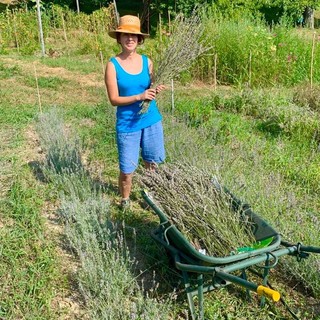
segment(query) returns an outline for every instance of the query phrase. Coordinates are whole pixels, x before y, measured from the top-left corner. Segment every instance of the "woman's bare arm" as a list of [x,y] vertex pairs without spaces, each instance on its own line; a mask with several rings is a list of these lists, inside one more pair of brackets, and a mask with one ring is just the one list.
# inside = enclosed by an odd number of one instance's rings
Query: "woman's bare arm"
[[109,99],[112,105],[115,106],[122,106],[131,104],[138,101],[148,100],[152,100],[154,99],[156,94],[156,90],[154,89],[148,89],[141,93],[136,95],[129,96],[123,97],[125,96],[119,96],[118,86],[117,84],[116,75],[116,71],[114,66],[112,62],[108,62],[106,69],[105,76],[105,82],[108,94]]
[[[154,84],[154,74],[153,63],[148,57],[148,62],[149,72],[151,80],[151,84]],[[165,86],[162,84],[157,84],[155,89],[156,91],[156,93],[160,93],[161,91],[165,89]]]

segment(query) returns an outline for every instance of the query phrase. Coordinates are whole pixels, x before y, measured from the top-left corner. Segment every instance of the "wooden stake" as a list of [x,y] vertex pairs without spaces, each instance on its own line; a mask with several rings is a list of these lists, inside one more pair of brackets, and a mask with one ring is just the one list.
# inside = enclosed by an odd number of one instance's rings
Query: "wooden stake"
[[104,61],[102,51],[100,51],[100,59],[102,68],[102,72],[104,76],[105,70]]
[[250,49],[249,58],[249,87],[251,87],[252,71],[252,53]]
[[150,34],[150,8],[148,5],[147,16],[147,33]]
[[115,9],[116,16],[117,26],[119,25],[119,18],[120,20],[119,14],[117,10],[117,7],[116,0],[113,0],[113,4]]
[[34,71],[36,83],[37,92],[38,100],[39,108],[39,112],[42,113],[42,108],[41,99],[39,87],[38,82],[38,78],[36,68],[35,62],[34,64]]
[[160,42],[162,42],[162,24],[161,19],[161,15],[159,12],[159,32]]
[[51,9],[52,11],[53,23],[53,27],[55,34],[56,32],[56,28],[57,30],[56,26],[55,13],[55,8],[53,5]]
[[76,0],[77,12],[79,15],[80,11],[79,0]]
[[18,38],[16,24],[16,16],[14,12],[13,15],[13,24],[14,28],[15,40],[18,53],[20,53],[20,50]]
[[[102,67],[103,80],[105,77],[105,66],[103,56],[102,51],[100,51],[100,59]],[[107,89],[105,86],[105,91],[107,99],[108,99],[108,94]]]
[[214,57],[214,90],[216,90],[217,86],[217,52]]
[[172,78],[171,81],[171,110],[173,114],[175,108],[174,99],[174,82]]
[[310,73],[310,86],[312,90],[313,87],[313,70],[314,58],[315,46],[315,42],[316,34],[315,32],[313,33],[312,48],[311,58]]
[[43,33],[42,22],[41,15],[40,4],[40,0],[36,0],[37,12],[38,24],[40,37],[41,49],[42,53],[42,57],[46,56],[45,55],[45,47]]
[[62,13],[61,12],[62,22],[63,30],[64,38],[67,45],[68,43],[68,42],[66,30],[64,18],[64,14]]

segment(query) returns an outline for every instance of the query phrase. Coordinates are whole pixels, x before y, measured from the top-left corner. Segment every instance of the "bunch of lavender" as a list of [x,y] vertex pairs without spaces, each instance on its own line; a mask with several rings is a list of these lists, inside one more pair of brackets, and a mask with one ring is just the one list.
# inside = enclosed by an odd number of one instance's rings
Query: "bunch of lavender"
[[212,175],[204,169],[199,169],[193,166],[186,164],[176,163],[174,164],[164,164],[155,171],[146,171],[138,175],[138,179],[143,188],[147,189],[157,205],[160,207],[170,220],[184,235],[197,250],[205,249],[207,254],[218,256],[226,256],[242,247],[250,246],[256,241],[252,232],[252,223],[244,218],[240,212],[236,212],[231,209],[230,203],[230,199],[226,194],[215,187],[212,181]]
[[[204,30],[204,26],[200,17],[200,12],[197,7],[192,13],[190,17],[186,17],[182,14],[178,14],[174,19],[171,33],[168,39],[168,43],[163,51],[159,56],[159,61],[155,61],[155,66],[156,66],[154,74],[152,88],[156,88],[157,85],[166,83],[172,79],[177,77],[181,72],[186,70],[190,67],[194,60],[198,58],[202,54],[210,49],[210,48],[203,45],[204,41],[202,38]],[[148,109],[150,103],[149,99],[142,102],[141,113],[145,113]]]

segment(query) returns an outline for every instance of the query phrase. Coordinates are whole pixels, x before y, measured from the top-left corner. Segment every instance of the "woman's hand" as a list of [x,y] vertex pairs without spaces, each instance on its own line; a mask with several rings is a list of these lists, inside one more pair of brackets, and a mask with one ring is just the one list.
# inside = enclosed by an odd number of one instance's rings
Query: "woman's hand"
[[150,101],[155,99],[156,95],[156,89],[148,89],[143,92],[143,93],[139,95],[139,100],[150,100]]
[[156,94],[160,93],[160,92],[165,89],[167,88],[163,85],[158,85],[155,90],[156,90]]
[[155,99],[157,94],[159,93],[166,88],[164,85],[158,85],[155,89],[151,89],[151,88],[146,90],[142,93],[136,96],[138,101],[150,101]]

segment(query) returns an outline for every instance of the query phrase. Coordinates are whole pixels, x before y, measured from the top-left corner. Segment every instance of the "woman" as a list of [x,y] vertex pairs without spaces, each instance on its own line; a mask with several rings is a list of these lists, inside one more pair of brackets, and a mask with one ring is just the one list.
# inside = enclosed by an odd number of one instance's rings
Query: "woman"
[[[161,85],[154,89],[150,89],[153,69],[152,61],[144,55],[138,54],[136,50],[138,45],[144,42],[144,38],[149,35],[141,33],[140,26],[140,21],[138,17],[127,15],[120,18],[119,25],[116,30],[109,31],[109,35],[117,40],[122,49],[121,53],[116,56],[111,58],[107,65],[105,76],[105,81],[109,99],[112,105],[117,106],[116,119],[116,130],[120,173],[119,176],[119,189],[121,196],[121,207],[125,209],[130,207],[130,196],[132,185],[132,176],[138,165],[140,150],[142,158],[147,169],[153,169],[157,163],[163,162],[165,158],[162,118],[155,101],[156,94],[163,90],[165,86]],[[147,112],[141,112],[141,108],[143,100],[149,100],[151,102]]]

